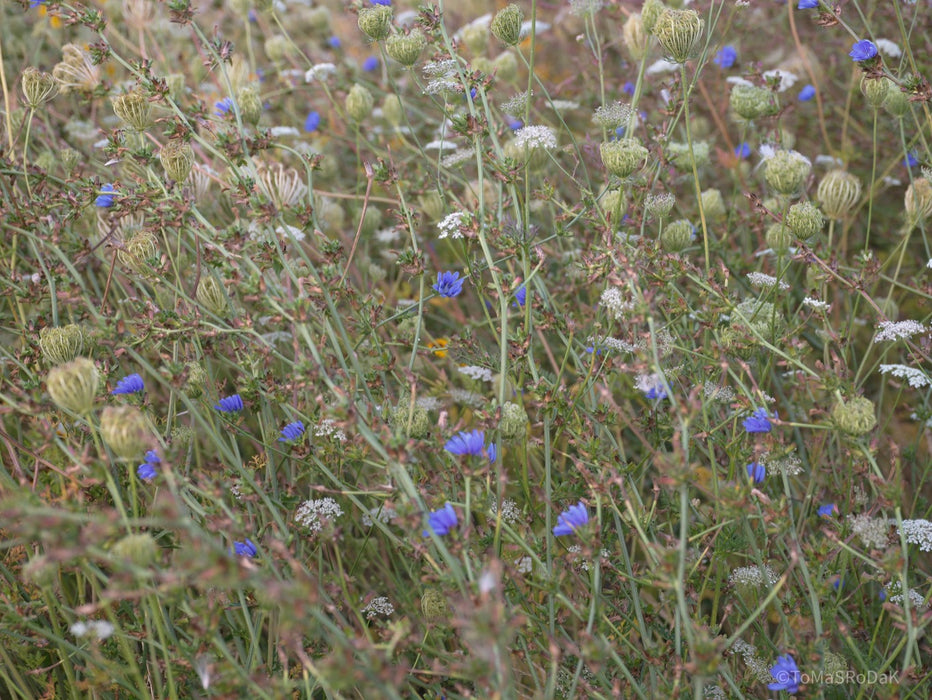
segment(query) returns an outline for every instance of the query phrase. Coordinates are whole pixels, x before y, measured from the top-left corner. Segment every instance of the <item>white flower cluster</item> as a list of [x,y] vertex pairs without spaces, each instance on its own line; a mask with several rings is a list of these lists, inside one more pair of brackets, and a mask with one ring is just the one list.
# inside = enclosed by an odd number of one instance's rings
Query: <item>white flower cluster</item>
[[754,676],[761,682],[767,683],[772,682],[773,678],[770,672],[770,668],[767,663],[757,656],[757,647],[739,639],[730,648],[731,653],[741,655],[745,663],[751,671]]
[[457,368],[459,372],[475,380],[491,382],[492,380],[492,372],[490,369],[477,366],[467,365],[469,366],[461,366]]
[[308,529],[313,533],[317,533],[321,531],[325,522],[333,521],[343,514],[343,510],[335,500],[329,497],[305,501],[298,509],[295,515],[295,521],[300,525]]
[[450,395],[454,402],[460,404],[478,408],[482,406],[486,403],[486,399],[481,395],[471,391],[455,388],[450,390]]
[[305,82],[310,83],[316,81],[323,82],[336,73],[336,66],[332,63],[320,63],[313,66],[305,73]]
[[601,305],[604,306],[615,320],[623,320],[627,312],[634,308],[634,302],[624,297],[619,289],[615,287],[610,287],[605,289],[601,295],[600,300]]
[[533,559],[529,556],[523,556],[515,561],[515,566],[517,571],[522,574],[530,574],[533,570]]
[[344,443],[347,439],[343,430],[338,427],[336,421],[332,419],[325,419],[318,424],[314,429],[314,435],[318,437],[330,437]]
[[932,522],[924,519],[912,519],[908,520],[903,520],[899,531],[904,535],[907,542],[911,544],[918,544],[920,551],[927,552],[932,552]]
[[621,352],[634,352],[638,350],[639,346],[626,341],[608,336],[600,337],[591,336],[586,341],[593,345],[594,350],[598,350],[609,349]]
[[908,338],[918,333],[926,332],[927,330],[923,325],[913,320],[907,320],[898,322],[886,321],[879,324],[877,333],[874,338],[874,343],[889,340],[896,340],[902,338]]
[[460,228],[467,216],[465,212],[453,212],[445,217],[438,225],[440,233],[439,238],[442,239],[449,237],[454,239],[463,238]]
[[853,531],[861,540],[865,546],[881,549],[887,547],[889,526],[888,520],[884,518],[873,518],[866,514],[860,514],[856,516],[848,515],[847,519],[850,523]]
[[772,586],[778,581],[778,577],[770,567],[766,565],[762,567],[754,565],[734,569],[729,576],[729,581],[732,586],[758,586],[765,585]]
[[70,626],[71,633],[76,637],[94,636],[98,640],[104,640],[110,637],[114,631],[114,627],[110,622],[102,620],[91,620],[86,622],[76,622]]
[[719,385],[710,381],[706,381],[703,386],[703,394],[705,398],[716,401],[723,402],[731,402],[735,397],[735,393],[730,387]]
[[[521,519],[521,513],[515,501],[508,499],[504,499],[501,505],[501,515],[503,520],[507,523],[511,525],[518,523]],[[493,517],[497,516],[499,512],[498,504],[492,500],[489,505],[489,510]]]
[[790,476],[798,475],[803,471],[800,458],[794,454],[790,454],[780,458],[772,460],[769,452],[762,454],[758,460],[760,464],[764,465],[768,473],[778,473]]
[[421,397],[416,400],[416,405],[420,408],[427,410],[439,410],[444,405],[437,397],[429,396],[424,397]]
[[397,515],[396,510],[388,505],[374,507],[362,515],[362,522],[365,527],[372,527],[376,519],[384,524],[390,523]]
[[894,377],[906,379],[911,387],[916,388],[920,388],[932,384],[932,379],[921,370],[906,365],[898,364],[882,364],[879,369],[882,374],[890,374]]
[[750,284],[755,287],[775,287],[779,282],[779,289],[784,290],[790,289],[790,285],[783,281],[779,281],[774,277],[761,272],[754,271],[746,275]]
[[371,600],[361,611],[367,619],[373,619],[379,616],[386,617],[391,616],[394,612],[394,607],[387,597],[383,596],[379,596]]
[[550,150],[557,148],[558,143],[555,131],[550,127],[542,125],[531,125],[522,128],[515,132],[514,137],[515,145],[520,148],[534,149],[539,148]]
[[529,97],[529,93],[525,91],[513,96],[508,100],[500,105],[501,110],[506,114],[514,116],[519,115],[524,113],[526,109]]
[[899,58],[902,54],[900,47],[894,42],[885,38],[878,38],[874,42],[878,50],[882,53],[892,58]]
[[616,102],[609,105],[602,105],[595,109],[593,117],[593,121],[600,126],[613,130],[619,126],[626,125],[633,111],[629,105],[620,102]]
[[[577,561],[582,550],[581,546],[577,544],[568,547],[568,551],[574,555],[573,560],[575,562]],[[578,567],[583,571],[587,572],[591,569],[592,563],[590,560],[584,559],[578,563]],[[610,556],[610,552],[606,549],[602,548],[600,551],[600,560],[607,560]]]
[[808,296],[803,299],[802,304],[816,310],[829,311],[832,306],[828,303]]
[[703,697],[709,700],[727,700],[727,696],[721,687],[717,685],[708,685],[703,688]]
[[[887,600],[891,603],[902,606],[904,602],[904,598],[900,581],[893,581],[884,587],[885,594],[887,595]],[[915,589],[910,588],[907,593],[911,607],[917,610],[924,610],[928,608],[929,604],[921,593]]]

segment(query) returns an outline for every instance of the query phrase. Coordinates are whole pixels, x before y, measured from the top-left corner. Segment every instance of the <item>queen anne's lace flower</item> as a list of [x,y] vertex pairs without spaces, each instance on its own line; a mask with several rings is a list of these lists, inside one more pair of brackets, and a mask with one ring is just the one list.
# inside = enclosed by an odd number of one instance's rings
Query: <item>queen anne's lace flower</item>
[[904,535],[907,542],[911,544],[918,544],[920,551],[928,552],[932,552],[932,522],[924,519],[913,519],[909,520],[903,520],[899,531]]
[[729,581],[732,586],[759,586],[763,585],[772,586],[779,580],[774,571],[767,565],[761,567],[755,566],[740,567],[733,570],[729,577]]
[[555,131],[548,126],[538,125],[533,125],[519,129],[515,134],[515,145],[521,148],[535,148],[554,149],[558,146]]
[[331,522],[343,515],[343,510],[335,500],[329,497],[305,501],[298,509],[295,515],[295,521],[315,534],[321,531],[325,522]]
[[913,320],[907,320],[896,322],[889,321],[881,322],[878,327],[878,330],[874,338],[874,343],[878,342],[903,338],[908,338],[916,334],[928,331],[923,325]]
[[449,237],[455,239],[463,237],[460,227],[463,223],[467,215],[463,212],[455,212],[448,215],[437,225],[440,232],[439,238],[442,239]]
[[925,373],[918,369],[900,364],[884,364],[879,367],[881,374],[889,374],[895,377],[907,380],[910,386],[914,388],[920,388],[932,384],[932,380]]
[[367,619],[373,619],[377,617],[388,617],[392,615],[394,611],[394,607],[387,597],[383,596],[379,596],[371,600],[361,611]]
[[862,542],[866,546],[882,549],[886,548],[888,541],[889,524],[887,519],[883,518],[873,518],[866,514],[860,514],[856,516],[848,515],[847,517],[852,529]]

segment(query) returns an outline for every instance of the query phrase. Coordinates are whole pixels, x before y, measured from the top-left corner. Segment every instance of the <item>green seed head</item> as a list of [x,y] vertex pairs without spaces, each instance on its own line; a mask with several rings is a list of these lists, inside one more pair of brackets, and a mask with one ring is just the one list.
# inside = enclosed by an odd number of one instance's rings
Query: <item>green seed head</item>
[[490,25],[490,30],[493,35],[503,43],[509,46],[513,46],[519,43],[521,36],[521,29],[524,19],[524,12],[517,4],[510,4],[498,12],[494,17]]
[[391,30],[393,14],[392,6],[376,5],[360,10],[358,17],[358,28],[371,39],[375,41],[380,41],[388,37]]
[[110,99],[114,112],[123,122],[137,131],[143,131],[151,125],[151,105],[149,101],[141,92],[133,91]]
[[518,63],[516,58],[512,52],[503,52],[497,56],[492,62],[492,69],[498,78],[506,82],[511,83],[517,79],[518,71]]
[[502,414],[500,424],[501,437],[507,440],[511,440],[522,437],[526,434],[528,419],[527,414],[523,406],[511,402],[507,402],[502,405]]
[[692,241],[693,235],[693,227],[691,223],[685,219],[681,219],[673,222],[664,227],[661,233],[660,242],[663,249],[672,253],[677,253],[689,247]]
[[860,82],[860,90],[870,105],[876,109],[882,105],[885,101],[892,84],[886,77],[876,78],[872,78],[867,75],[862,75]]
[[642,7],[641,14],[643,24],[645,30],[649,35],[653,35],[657,21],[662,13],[666,8],[661,0],[645,0]]
[[924,177],[914,180],[907,190],[904,199],[907,222],[911,227],[932,217],[932,183]]
[[765,180],[770,188],[781,195],[788,196],[794,195],[801,190],[811,170],[811,164],[809,160],[797,152],[789,150],[782,150],[777,152],[765,162]]
[[99,374],[93,362],[89,358],[79,357],[71,361],[57,366],[50,370],[47,377],[47,389],[52,399],[59,408],[81,415],[88,415],[93,409],[94,399],[96,395],[99,382]]
[[357,84],[352,86],[345,100],[345,106],[348,116],[355,122],[359,123],[365,120],[372,112],[374,105],[374,99],[371,93],[366,87]]
[[21,79],[21,85],[27,106],[31,109],[35,109],[54,98],[59,90],[58,84],[50,73],[42,72],[35,68],[30,66],[24,72]]
[[100,433],[103,440],[118,458],[126,460],[132,460],[140,458],[149,446],[151,437],[146,419],[139,409],[130,405],[108,406],[102,411],[100,419]]
[[676,200],[676,196],[671,193],[666,192],[655,195],[651,194],[645,198],[644,208],[648,216],[654,219],[666,219],[672,210]]
[[832,412],[832,418],[838,428],[849,435],[860,436],[867,434],[875,427],[877,422],[874,404],[865,397],[856,397],[848,401],[836,404]]
[[86,336],[82,327],[76,324],[69,324],[63,327],[57,328],[46,327],[40,330],[39,337],[39,347],[46,362],[51,366],[61,365],[72,360],[81,355],[85,347]]
[[246,85],[238,90],[237,95],[237,101],[243,121],[253,126],[257,125],[261,117],[263,109],[261,97],[254,85]]
[[695,10],[681,10],[665,9],[659,16],[653,28],[653,32],[658,41],[672,61],[676,63],[686,63],[693,54],[703,30],[704,23]]
[[785,254],[794,241],[793,235],[789,228],[781,223],[773,223],[767,230],[765,238],[768,247],[780,255]]
[[422,595],[421,600],[421,609],[425,619],[428,623],[443,623],[450,617],[450,607],[446,598],[440,590],[435,588],[427,588]]
[[179,139],[171,139],[160,149],[159,158],[166,175],[169,180],[179,183],[185,182],[190,173],[194,162],[194,152],[191,145]]
[[707,189],[701,193],[701,201],[703,210],[708,221],[715,223],[719,223],[723,221],[727,218],[727,211],[722,194],[718,189]]
[[211,274],[205,274],[200,280],[195,295],[196,298],[201,305],[211,313],[220,317],[225,317],[229,309],[228,299],[225,291],[221,283],[218,278]]
[[396,128],[402,124],[404,117],[404,111],[402,103],[399,97],[393,93],[385,96],[382,106],[382,115],[388,123]]
[[113,558],[122,562],[130,562],[139,567],[146,568],[155,563],[159,555],[159,547],[154,538],[149,533],[130,534],[116,542],[110,549],[110,553]]
[[765,88],[752,85],[737,84],[732,88],[729,98],[729,103],[732,111],[742,119],[751,121],[763,117],[775,115],[779,110],[779,104],[776,94]]
[[637,140],[631,138],[615,141],[603,142],[600,146],[600,152],[603,163],[610,174],[620,178],[626,178],[642,168],[649,154],[648,150]]
[[829,172],[825,175],[818,186],[817,197],[821,204],[824,212],[830,219],[840,219],[849,213],[859,199],[861,192],[861,183],[857,177],[845,171],[836,169]]
[[633,61],[641,61],[647,52],[649,44],[649,36],[645,28],[641,15],[637,13],[632,13],[623,26],[622,31],[622,37],[629,54]]
[[797,238],[806,241],[813,239],[821,230],[825,221],[825,217],[816,205],[809,201],[804,201],[792,205],[784,218],[783,222]]
[[910,101],[908,95],[895,86],[890,86],[882,106],[888,113],[900,120],[910,112]]
[[409,34],[392,34],[385,42],[386,51],[390,57],[405,67],[410,67],[416,63],[427,43],[426,37],[419,29],[415,28]]

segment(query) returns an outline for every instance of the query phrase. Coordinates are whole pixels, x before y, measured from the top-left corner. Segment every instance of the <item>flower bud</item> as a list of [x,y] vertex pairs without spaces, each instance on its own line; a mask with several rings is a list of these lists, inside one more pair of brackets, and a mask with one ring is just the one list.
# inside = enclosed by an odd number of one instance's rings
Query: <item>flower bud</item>
[[509,83],[513,82],[517,79],[518,71],[518,65],[517,60],[513,53],[509,52],[503,52],[496,57],[492,62],[493,70],[498,78]]
[[151,125],[151,105],[147,98],[139,91],[134,91],[111,98],[111,103],[115,114],[127,125],[138,131],[143,131]]
[[366,119],[370,114],[374,106],[374,99],[370,91],[363,86],[357,84],[352,87],[345,100],[345,106],[347,113],[351,120],[358,123]]
[[65,148],[60,153],[60,159],[66,175],[70,175],[81,160],[80,154],[76,150],[69,148]]
[[21,79],[21,84],[26,103],[33,110],[54,98],[59,89],[58,84],[51,74],[40,71],[33,66],[25,69]]
[[185,366],[187,376],[182,389],[189,398],[198,398],[203,394],[207,381],[207,374],[205,369],[199,364],[195,362],[188,362]]
[[422,407],[416,405],[412,407],[410,403],[410,395],[403,395],[399,403],[387,412],[388,423],[396,433],[415,439],[421,439],[428,436],[432,426],[427,410]]
[[528,419],[527,413],[522,405],[510,402],[505,402],[502,406],[502,413],[499,426],[502,438],[510,440],[522,437],[526,435]]
[[129,562],[139,567],[146,568],[155,563],[159,555],[159,547],[154,538],[149,533],[140,533],[125,536],[114,544],[110,549],[110,553],[113,558],[121,562]]
[[159,256],[158,242],[155,236],[147,231],[139,231],[123,243],[123,247],[118,253],[118,258],[121,264],[137,273],[144,274],[151,272],[151,268],[148,261]]
[[200,279],[195,295],[198,302],[214,315],[221,317],[225,317],[229,309],[228,301],[226,293],[219,279],[213,275],[208,274]]
[[503,43],[509,46],[513,46],[519,43],[521,36],[521,29],[524,19],[524,12],[517,4],[510,4],[495,14],[490,25],[490,30],[493,35]]
[[102,412],[100,419],[100,433],[103,440],[118,458],[126,460],[138,459],[145,453],[150,444],[150,435],[148,423],[140,410],[134,406],[124,404],[119,406],[106,406]]
[[69,324],[59,328],[46,327],[40,330],[39,337],[39,348],[45,360],[51,366],[60,365],[73,360],[84,352],[86,336],[82,327],[76,324]]
[[450,607],[448,601],[441,591],[435,588],[427,588],[423,593],[421,597],[421,609],[426,622],[431,623],[443,623],[449,618],[450,612]]
[[906,93],[894,86],[890,86],[882,106],[888,113],[900,120],[910,112],[910,100]]
[[620,189],[614,189],[606,192],[599,202],[604,213],[615,224],[619,223],[622,219],[627,208],[627,203],[624,191]]
[[48,391],[52,399],[60,409],[83,415],[89,414],[92,410],[99,382],[99,374],[93,362],[89,358],[79,357],[69,362],[57,366],[49,371],[46,382]]
[[662,248],[668,252],[677,253],[689,247],[693,239],[694,233],[694,229],[691,223],[685,219],[681,219],[667,225],[662,231],[660,237],[660,243]]
[[877,422],[874,404],[865,397],[855,397],[849,401],[837,403],[832,412],[832,418],[838,428],[849,435],[856,436],[861,436],[866,434],[874,428]]
[[427,41],[423,33],[418,29],[414,27],[409,34],[394,34],[388,37],[385,45],[386,51],[390,57],[405,67],[411,67],[418,59],[422,51],[427,44]]
[[729,98],[730,107],[741,119],[752,120],[767,116],[775,115],[779,110],[779,103],[775,94],[765,88],[751,85],[737,84],[732,88]]
[[765,169],[764,173],[766,184],[779,194],[787,196],[795,195],[802,187],[811,170],[811,162],[796,151],[781,150],[776,152],[773,156],[765,161]]
[[783,220],[784,225],[798,238],[805,241],[810,240],[820,232],[824,224],[825,219],[819,208],[809,201],[805,201],[794,204],[790,207]]
[[404,119],[404,109],[400,98],[394,94],[389,94],[385,96],[382,105],[382,115],[388,123],[396,128],[401,125]]
[[460,32],[461,41],[469,50],[475,56],[480,56],[484,54],[488,47],[488,31],[482,24],[470,24],[462,28]]
[[932,184],[925,178],[920,178],[913,181],[907,189],[904,199],[904,203],[907,222],[911,227],[916,225],[920,222],[929,219],[932,214]]
[[665,9],[659,16],[653,29],[653,33],[657,37],[658,41],[672,61],[681,64],[687,62],[692,54],[702,33],[704,23],[695,10],[681,10]]
[[840,219],[850,212],[859,199],[861,192],[861,184],[857,177],[840,169],[836,169],[829,172],[825,175],[818,186],[817,197],[821,204],[824,212],[830,219]]
[[665,192],[657,195],[650,194],[645,198],[644,207],[648,216],[653,219],[665,219],[670,213],[676,201],[675,195],[669,192]]
[[39,154],[34,161],[36,167],[44,171],[48,172],[55,166],[55,155],[50,151],[46,150]]
[[360,30],[370,38],[375,41],[379,41],[384,39],[390,34],[393,14],[392,6],[383,5],[375,5],[360,10],[357,23]]
[[666,8],[661,0],[645,0],[642,6],[641,15],[645,31],[650,35],[654,35],[655,26],[661,14]]
[[723,221],[727,218],[727,211],[722,194],[718,189],[707,189],[701,193],[701,206],[708,222],[719,223]]
[[626,178],[643,167],[649,154],[648,150],[637,139],[627,138],[616,141],[603,142],[600,146],[600,153],[603,163],[610,174],[620,178]]
[[243,121],[252,126],[256,126],[260,120],[263,110],[262,100],[256,88],[252,85],[248,85],[241,88],[237,93],[237,101]]
[[785,254],[794,241],[793,235],[789,228],[781,223],[774,223],[768,227],[765,237],[767,246],[780,255]]
[[860,90],[870,105],[876,109],[884,103],[892,83],[886,77],[876,78],[872,78],[865,74],[861,76],[860,85]]
[[646,55],[648,48],[649,37],[645,29],[643,21],[639,13],[632,13],[623,26],[622,31],[622,35],[624,43],[633,61],[640,61]]
[[194,152],[191,145],[179,139],[171,139],[160,149],[159,158],[168,180],[178,183],[184,182],[190,173],[194,162]]
[[704,141],[694,141],[691,149],[689,143],[681,142],[674,142],[668,143],[665,149],[667,156],[678,169],[687,171],[692,170],[694,163],[697,168],[708,164],[710,160],[710,147],[708,142]]

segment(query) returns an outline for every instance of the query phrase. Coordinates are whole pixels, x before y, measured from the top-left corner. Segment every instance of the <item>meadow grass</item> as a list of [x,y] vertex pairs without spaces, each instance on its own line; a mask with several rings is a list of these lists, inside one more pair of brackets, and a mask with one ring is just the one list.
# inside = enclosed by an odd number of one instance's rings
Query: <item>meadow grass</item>
[[0,293],[0,696],[33,698],[929,698],[932,621],[931,283],[932,2],[747,1],[518,3],[301,0],[23,2],[0,5],[2,223]]

